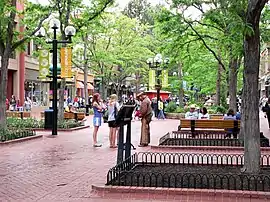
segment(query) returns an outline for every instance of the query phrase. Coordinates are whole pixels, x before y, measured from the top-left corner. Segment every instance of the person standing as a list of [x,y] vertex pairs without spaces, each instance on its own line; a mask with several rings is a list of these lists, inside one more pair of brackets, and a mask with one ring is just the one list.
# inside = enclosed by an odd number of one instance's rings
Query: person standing
[[32,102],[30,98],[28,97],[27,97],[24,104],[25,106],[25,110],[27,111],[31,111],[32,106]]
[[103,112],[102,114],[103,110],[102,104],[99,93],[95,93],[93,97],[93,109],[94,113],[93,122],[94,127],[93,136],[93,146],[96,147],[101,147],[102,145],[97,142],[97,135],[99,128],[101,125],[102,118]]
[[112,94],[110,97],[110,99],[108,105],[108,118],[109,134],[110,148],[117,148],[116,143],[116,134],[118,126],[117,126],[116,122],[116,118],[119,108],[119,103],[117,101],[117,96],[116,94]]
[[140,110],[141,122],[141,134],[140,143],[139,147],[147,147],[150,142],[150,125],[149,125],[151,121],[152,115],[151,101],[150,100],[146,94],[147,93],[143,92],[137,95],[137,97],[141,102]]
[[157,116],[158,120],[161,119],[165,120],[165,117],[163,109],[164,111],[164,104],[161,98],[158,102],[158,112],[159,110],[158,117]]
[[16,111],[16,99],[14,95],[13,94],[10,100],[10,111]]
[[264,106],[263,104],[263,109],[262,107],[264,114],[265,112],[265,116],[263,117],[267,118],[269,127],[270,130],[270,98],[268,98],[268,100],[265,104]]
[[7,97],[6,99],[6,103],[5,101],[6,106],[6,110],[9,110],[9,101]]

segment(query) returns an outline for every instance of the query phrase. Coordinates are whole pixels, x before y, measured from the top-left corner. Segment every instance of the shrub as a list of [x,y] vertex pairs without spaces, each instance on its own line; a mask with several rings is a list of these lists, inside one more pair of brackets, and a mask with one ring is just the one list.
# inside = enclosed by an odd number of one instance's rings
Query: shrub
[[73,119],[68,119],[70,120],[65,120],[62,122],[58,122],[58,128],[63,129],[75,128],[76,127],[82,126],[82,125],[81,123],[76,121]]
[[216,113],[218,113],[225,114],[227,111],[225,107],[221,106],[217,106]]
[[35,131],[27,129],[13,128],[9,128],[7,129],[1,129],[0,132],[0,141],[3,142],[10,140],[22,138],[26,137],[33,136],[35,135]]
[[176,111],[177,107],[176,103],[174,102],[169,102],[165,109],[165,112],[172,113]]
[[[33,118],[26,118],[24,119],[12,117],[8,117],[7,120],[7,127],[14,128],[40,128],[43,127],[40,124],[42,123],[38,120]],[[43,126],[44,127],[44,124]]]
[[[21,129],[32,128],[44,128],[45,122],[44,120],[39,120],[31,118],[22,119],[20,118],[7,118],[7,127],[10,128],[17,128]],[[77,121],[73,119],[68,119],[70,120],[65,120],[61,122],[59,120],[58,123],[58,128],[63,129],[67,129],[81,126],[82,125],[81,122],[77,122]]]
[[177,107],[176,112],[177,113],[186,113],[187,109],[186,111],[183,107]]

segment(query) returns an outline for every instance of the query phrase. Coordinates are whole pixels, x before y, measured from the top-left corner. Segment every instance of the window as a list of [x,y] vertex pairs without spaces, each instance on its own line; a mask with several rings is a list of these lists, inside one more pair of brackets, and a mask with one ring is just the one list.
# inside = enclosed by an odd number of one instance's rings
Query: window
[[31,42],[28,42],[27,45],[26,50],[26,54],[30,56],[31,54]]

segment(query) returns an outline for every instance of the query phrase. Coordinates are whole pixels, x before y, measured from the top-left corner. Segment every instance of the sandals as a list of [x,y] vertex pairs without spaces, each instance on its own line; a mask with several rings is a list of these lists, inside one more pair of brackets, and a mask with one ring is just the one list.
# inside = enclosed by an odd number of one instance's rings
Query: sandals
[[99,144],[97,143],[92,146],[94,147],[102,147],[102,144]]
[[111,145],[110,148],[118,148],[118,146],[117,146],[113,145],[115,146]]

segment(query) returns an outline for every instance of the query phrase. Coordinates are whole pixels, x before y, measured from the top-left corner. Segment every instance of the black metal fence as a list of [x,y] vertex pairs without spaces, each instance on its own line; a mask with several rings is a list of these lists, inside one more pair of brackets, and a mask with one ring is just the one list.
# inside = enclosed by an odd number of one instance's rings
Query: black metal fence
[[[238,147],[242,147],[245,145],[236,137],[228,136],[227,132],[225,131],[206,131],[202,130],[200,131],[196,131],[195,134],[190,131],[173,131],[172,133],[168,133],[162,137],[160,138],[159,145],[166,146],[225,146]],[[261,133],[260,135],[261,147],[269,147],[269,140]]]
[[[188,131],[173,131],[171,135],[168,136],[171,138],[177,139],[184,138],[188,138],[205,139],[226,139],[227,132],[225,131],[213,131],[199,130],[194,132]],[[165,134],[168,135],[168,134],[169,133]]]
[[225,146],[236,147],[240,147],[244,145],[237,139],[196,139],[192,138],[188,139],[187,138],[183,139],[179,139],[169,138],[162,142],[160,145],[167,146]]
[[[270,191],[270,155],[261,155],[261,162],[262,174],[256,175],[249,175],[239,172],[244,163],[244,156],[239,154],[195,154],[159,153],[143,152],[145,153],[137,153],[133,155],[128,159],[120,164],[109,170],[107,177],[107,185],[126,186],[164,187],[187,188],[225,189],[234,190]],[[191,170],[195,168],[197,168],[197,173]],[[220,172],[213,172],[220,169],[224,169]],[[190,167],[191,171],[185,169]]]
[[32,129],[19,129],[13,128],[9,128],[5,130],[1,130],[0,133],[0,141],[3,142],[16,139],[32,136],[36,135],[36,131]]

